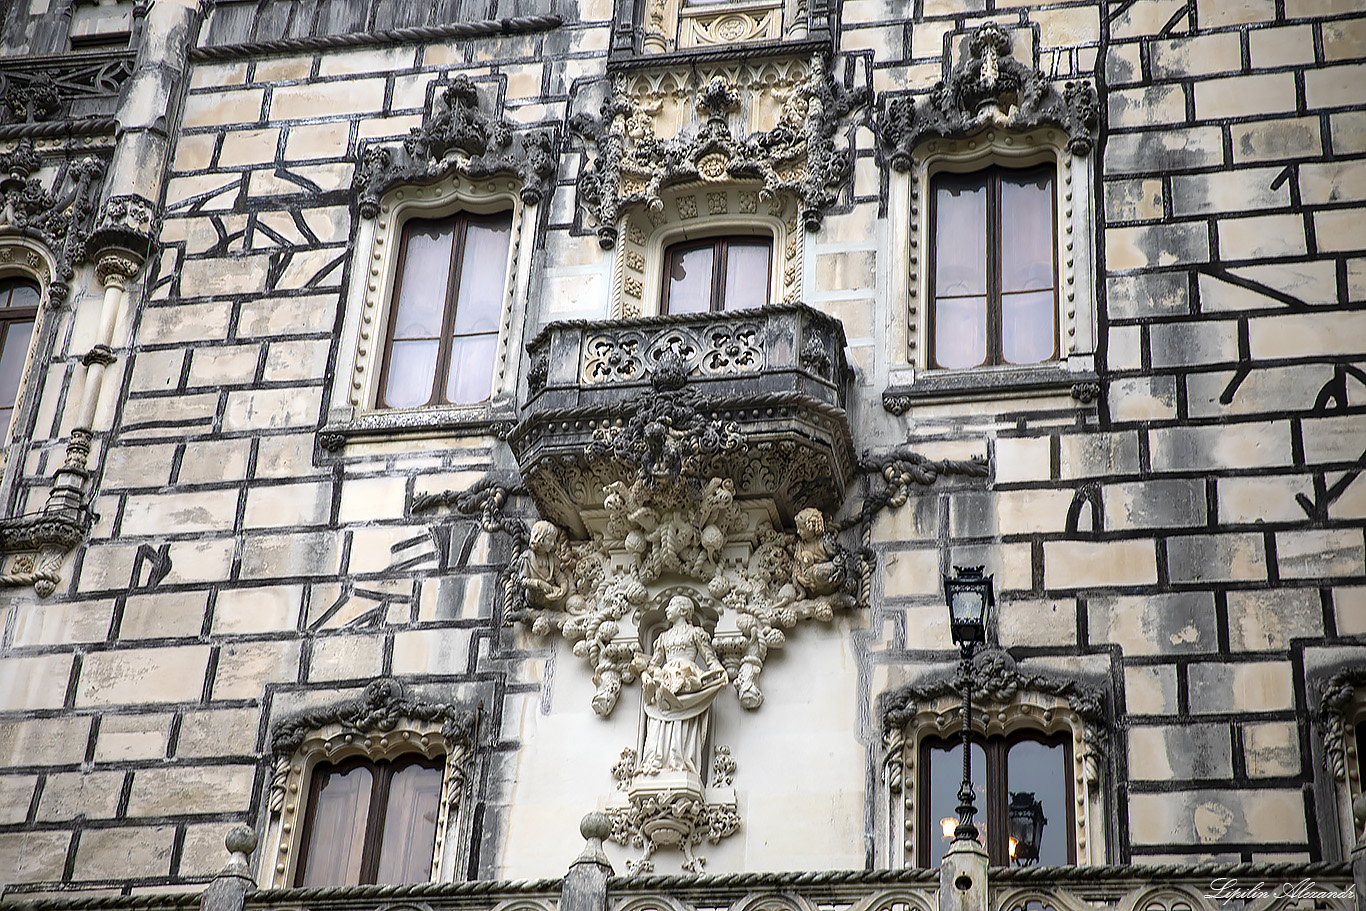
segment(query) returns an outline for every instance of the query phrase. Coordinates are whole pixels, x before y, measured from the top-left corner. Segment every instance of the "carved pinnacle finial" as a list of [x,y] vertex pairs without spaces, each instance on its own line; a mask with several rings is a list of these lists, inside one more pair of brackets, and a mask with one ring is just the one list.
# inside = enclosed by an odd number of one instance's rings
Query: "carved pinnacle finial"
[[721,76],[717,76],[698,92],[697,100],[700,107],[708,111],[708,122],[724,122],[727,114],[738,107],[740,100],[738,92]]
[[610,862],[603,850],[602,841],[610,836],[612,829],[611,819],[604,812],[594,811],[583,816],[580,825],[580,833],[586,840],[587,844],[575,863],[595,863],[610,866]]

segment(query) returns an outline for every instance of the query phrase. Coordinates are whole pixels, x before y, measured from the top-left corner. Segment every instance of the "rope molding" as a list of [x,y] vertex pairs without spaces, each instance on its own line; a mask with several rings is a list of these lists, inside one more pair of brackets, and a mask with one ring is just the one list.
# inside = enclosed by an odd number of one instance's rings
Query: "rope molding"
[[188,55],[191,62],[199,62],[230,59],[245,56],[261,56],[300,51],[320,50],[373,45],[417,43],[453,38],[524,34],[554,29],[564,23],[560,16],[518,17],[434,26],[424,26],[330,36],[313,36],[264,42],[252,42],[193,48]]

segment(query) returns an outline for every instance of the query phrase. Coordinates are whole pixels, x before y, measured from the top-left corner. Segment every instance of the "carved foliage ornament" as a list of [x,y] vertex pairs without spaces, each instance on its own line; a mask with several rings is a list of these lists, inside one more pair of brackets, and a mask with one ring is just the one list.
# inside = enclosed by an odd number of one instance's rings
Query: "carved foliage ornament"
[[506,121],[481,109],[480,91],[463,73],[450,80],[425,115],[422,126],[413,128],[401,146],[370,146],[364,149],[353,183],[363,218],[378,217],[380,197],[391,188],[402,183],[425,183],[442,179],[453,171],[474,179],[505,173],[516,174],[522,181],[521,197],[528,206],[540,202],[556,169],[557,144],[554,129],[517,131]]
[[656,213],[664,208],[661,191],[677,182],[732,180],[762,182],[761,197],[766,201],[785,191],[800,199],[802,218],[809,230],[817,230],[850,170],[850,150],[837,148],[835,138],[841,119],[867,102],[867,89],[846,90],[829,76],[823,56],[812,58],[807,78],[785,93],[777,126],[742,137],[733,134],[728,117],[741,104],[737,89],[720,75],[699,88],[694,99],[701,127],[694,133],[668,138],[656,137],[653,124],[658,107],[649,107],[629,97],[625,74],[616,75],[598,117],[576,115],[569,126],[598,152],[584,170],[579,183],[579,202],[596,222],[600,244],[610,249],[616,242],[620,217],[631,207],[642,206]]
[[95,205],[104,171],[103,163],[91,157],[69,162],[48,186],[36,173],[44,164],[30,140],[21,140],[13,149],[0,154],[0,230],[9,228],[36,238],[49,248],[55,260],[55,272],[49,292],[54,302],[66,299],[75,265],[87,258],[87,242],[92,233]]
[[964,138],[993,123],[1019,132],[1049,125],[1063,129],[1069,137],[1068,148],[1074,155],[1087,155],[1094,145],[1099,121],[1097,96],[1089,80],[1067,81],[1061,92],[1041,73],[1011,57],[1011,38],[998,24],[988,23],[978,28],[967,41],[965,53],[945,81],[939,82],[919,103],[908,97],[891,98],[885,105],[879,126],[880,142],[896,171],[909,170],[916,145],[928,138]]
[[1366,667],[1338,672],[1320,684],[1319,720],[1323,733],[1325,753],[1334,779],[1345,783],[1348,775],[1347,744],[1353,719],[1350,713],[1357,704],[1361,694],[1366,693]]
[[73,101],[79,99],[116,97],[133,72],[133,54],[127,53],[77,66],[66,66],[61,69],[32,68],[10,62],[0,77],[0,125],[48,122],[70,115]]

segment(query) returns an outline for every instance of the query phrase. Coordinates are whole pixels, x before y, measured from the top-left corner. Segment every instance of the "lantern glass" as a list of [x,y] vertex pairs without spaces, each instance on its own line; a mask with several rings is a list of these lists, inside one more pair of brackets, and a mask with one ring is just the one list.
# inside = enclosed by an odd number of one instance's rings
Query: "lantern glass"
[[984,642],[986,614],[993,601],[992,576],[984,575],[982,567],[954,567],[954,577],[944,577],[944,586],[950,612],[951,630],[954,641],[959,644]]

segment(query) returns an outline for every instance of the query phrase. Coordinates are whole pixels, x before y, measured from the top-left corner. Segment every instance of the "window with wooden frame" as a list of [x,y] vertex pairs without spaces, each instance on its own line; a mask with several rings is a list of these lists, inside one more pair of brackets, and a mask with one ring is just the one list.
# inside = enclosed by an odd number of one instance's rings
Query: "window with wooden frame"
[[374,760],[357,756],[338,763],[321,763],[314,768],[310,783],[302,837],[303,850],[295,869],[295,886],[306,887],[367,884],[417,883],[429,881],[440,813],[444,760],[410,753],[393,760]]
[[[972,742],[972,778],[977,807],[975,821],[993,864],[1005,866],[1062,865],[1075,863],[1073,800],[1071,781],[1071,738],[1065,733],[1050,735],[1022,731],[1008,737],[974,738]],[[946,848],[952,842],[957,821],[958,791],[962,781],[962,737],[928,737],[920,741],[919,782],[919,866],[938,867]]]
[[20,394],[25,364],[35,328],[41,297],[39,284],[26,278],[0,278],[0,439],[11,422]]
[[486,401],[491,395],[506,289],[508,255],[512,232],[512,212],[485,215],[463,212],[441,219],[413,218],[405,222],[379,384],[378,406],[382,408],[411,408],[436,405],[467,405]]
[[929,367],[945,369],[1038,364],[1058,359],[1058,281],[1054,170],[1052,165],[1022,169],[994,167],[968,173],[938,172],[930,179],[931,213]]
[[758,307],[768,303],[772,263],[772,243],[768,238],[749,236],[725,236],[671,245],[665,252],[665,269],[660,312],[667,314],[694,313]]

